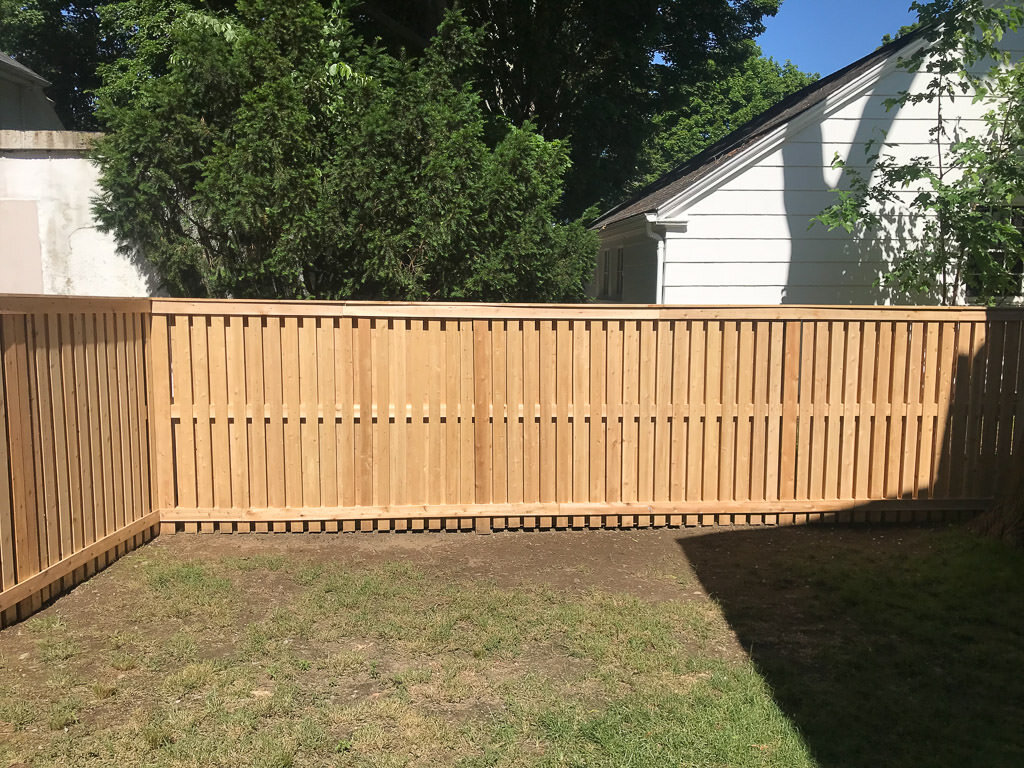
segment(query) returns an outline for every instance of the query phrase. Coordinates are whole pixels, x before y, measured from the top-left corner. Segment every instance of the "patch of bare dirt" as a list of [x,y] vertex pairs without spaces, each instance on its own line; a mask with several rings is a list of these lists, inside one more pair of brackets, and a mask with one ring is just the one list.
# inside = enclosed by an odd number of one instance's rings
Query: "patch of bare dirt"
[[501,586],[543,585],[560,590],[599,590],[631,594],[651,601],[674,600],[702,596],[693,571],[678,549],[678,539],[702,534],[699,530],[661,529],[657,530],[626,530],[502,532],[484,536],[468,533],[314,534],[177,535],[158,538],[151,546],[166,549],[183,558],[214,560],[224,557],[247,557],[273,555],[300,558],[312,564],[323,562],[368,566],[385,561],[398,561],[454,579],[462,578],[485,579]]

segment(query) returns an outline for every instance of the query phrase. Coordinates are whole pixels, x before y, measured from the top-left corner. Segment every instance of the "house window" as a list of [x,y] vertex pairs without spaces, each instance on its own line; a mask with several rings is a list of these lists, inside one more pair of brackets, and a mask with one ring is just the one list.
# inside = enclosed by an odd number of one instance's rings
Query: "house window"
[[610,284],[610,252],[606,249],[601,256],[599,267],[600,273],[599,298],[609,298]]
[[621,301],[623,293],[623,248],[617,248],[615,280],[615,289],[614,298]]
[[605,250],[599,255],[598,264],[598,299],[615,301],[621,300],[623,292],[623,257],[624,249],[619,247],[613,257],[611,250]]

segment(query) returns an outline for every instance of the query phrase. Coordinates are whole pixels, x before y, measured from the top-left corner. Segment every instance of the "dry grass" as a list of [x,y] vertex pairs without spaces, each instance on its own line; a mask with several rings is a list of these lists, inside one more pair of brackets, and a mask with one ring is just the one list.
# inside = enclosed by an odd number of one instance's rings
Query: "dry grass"
[[[0,765],[67,766],[581,766],[842,766],[843,761],[821,760],[817,731],[805,742],[800,712],[785,716],[763,675],[738,644],[719,604],[707,596],[677,541],[678,532],[610,533],[526,534],[488,537],[362,537],[357,545],[351,537],[169,537],[126,557],[34,619],[0,633]],[[772,671],[771,684],[788,683]],[[870,602],[870,589],[855,598]]]

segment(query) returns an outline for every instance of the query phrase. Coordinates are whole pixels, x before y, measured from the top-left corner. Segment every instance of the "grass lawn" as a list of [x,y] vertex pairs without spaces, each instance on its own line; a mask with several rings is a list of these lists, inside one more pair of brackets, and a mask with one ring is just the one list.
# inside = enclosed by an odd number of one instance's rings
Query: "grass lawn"
[[950,528],[859,529],[817,528],[703,533],[683,531],[379,535],[170,536],[130,554],[31,620],[0,632],[0,768],[11,766],[637,766],[733,766],[1024,765],[1024,616],[1024,558],[1021,553]]

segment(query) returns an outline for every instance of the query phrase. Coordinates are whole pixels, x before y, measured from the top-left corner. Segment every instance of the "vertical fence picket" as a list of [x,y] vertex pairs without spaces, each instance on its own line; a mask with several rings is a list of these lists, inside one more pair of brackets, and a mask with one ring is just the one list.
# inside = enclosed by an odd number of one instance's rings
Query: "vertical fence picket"
[[247,364],[244,317],[229,317],[225,329],[226,385],[225,419],[227,428],[231,471],[230,480],[230,492],[232,508],[244,509],[252,505],[251,492],[249,449],[250,436],[249,423],[250,418],[246,400],[246,368]]
[[[524,393],[524,346],[523,321],[515,320],[509,322],[507,329],[506,352],[506,369],[507,373],[506,396],[508,411],[508,502],[512,504],[520,504],[525,500],[524,463],[524,448],[526,419]],[[527,457],[526,462],[532,460]]]
[[853,497],[863,499],[870,498],[870,485],[872,442],[872,431],[874,419],[876,370],[877,326],[871,322],[863,322],[861,328],[861,342],[858,354],[859,366],[859,379],[856,398],[856,450]]
[[491,345],[490,374],[491,386],[490,397],[492,449],[492,473],[491,503],[500,504],[507,503],[508,497],[509,452],[508,447],[508,422],[506,413],[507,381],[507,335],[505,322],[497,320],[492,322],[490,335]]
[[[670,498],[670,465],[672,433],[672,390],[674,365],[673,354],[673,322],[665,320],[657,321],[657,339],[655,385],[654,398],[655,402],[654,469],[652,501],[667,502]],[[594,389],[600,387],[601,377],[592,373],[591,377],[592,399],[595,394]],[[592,482],[591,500],[602,501],[604,496],[594,493]],[[590,363],[600,365],[600,361],[595,361],[592,354]]]
[[623,438],[625,427],[623,404],[623,344],[624,330],[622,321],[616,319],[608,322],[606,345],[607,376],[606,383],[606,417],[605,492],[605,499],[610,502],[623,502],[622,488],[623,480]]
[[939,356],[940,346],[940,329],[937,323],[929,322],[923,324],[924,342],[924,351],[922,389],[922,420],[919,463],[915,484],[920,498],[932,498],[931,485],[935,470],[934,461],[934,450],[936,435],[936,417],[938,410],[938,394],[937,390],[940,370],[942,363]]
[[354,466],[355,497],[357,505],[368,506],[374,503],[375,498],[373,464],[374,451],[373,446],[374,438],[373,393],[372,336],[371,320],[361,317],[353,330],[354,394],[359,406],[359,423],[354,429],[354,448],[356,455]]
[[782,389],[780,461],[779,468],[779,498],[783,500],[796,500],[797,496],[798,461],[799,401],[801,330],[799,322],[789,321],[783,325],[783,348],[779,375]]
[[703,402],[704,410],[704,434],[703,457],[704,469],[701,480],[702,496],[703,501],[715,501],[722,500],[719,494],[719,489],[722,394],[722,337],[721,322],[709,322],[705,328],[705,358]]
[[268,434],[267,407],[269,401],[264,389],[263,328],[262,317],[245,318],[243,333],[244,341],[245,390],[242,406],[248,422],[242,421],[247,430],[246,442],[249,461],[249,496],[251,504],[257,508],[268,507],[268,483],[269,465],[267,447]]
[[[7,385],[7,369],[8,357],[13,353],[8,350],[7,322],[0,322],[0,593],[16,585],[15,562],[15,547],[14,498],[12,492],[11,474],[20,470],[14,464],[16,457],[10,450],[10,444],[12,437],[8,421],[8,402],[14,402]],[[0,611],[0,623],[6,623],[14,618],[12,611]]]
[[785,359],[783,353],[785,338],[785,325],[780,322],[771,322],[769,327],[770,331],[770,347],[767,374],[769,378],[767,390],[768,403],[767,410],[768,425],[766,435],[766,501],[778,501],[781,493],[780,482],[780,472],[782,461],[782,442],[784,427],[782,422],[783,410],[783,375],[785,368]]
[[856,463],[857,418],[860,408],[858,393],[860,373],[861,329],[859,322],[851,322],[846,324],[844,337],[842,395],[840,458],[840,474],[838,499],[853,499]]
[[707,413],[704,408],[705,378],[707,359],[706,351],[707,331],[708,323],[695,323],[690,326],[690,350],[687,403],[688,417],[688,427],[686,453],[686,501],[703,501],[703,453]]
[[335,437],[335,451],[337,470],[337,504],[346,507],[356,506],[358,496],[356,489],[356,468],[359,464],[360,451],[356,441],[355,406],[358,392],[354,362],[355,340],[353,322],[348,318],[341,317],[333,326],[334,383],[339,411]]
[[655,398],[656,394],[656,335],[657,331],[655,321],[643,321],[639,324],[640,344],[639,363],[637,373],[637,468],[636,501],[651,501],[654,497],[654,444],[657,414]]
[[209,451],[213,479],[212,483],[214,506],[218,508],[232,508],[232,475],[235,470],[232,466],[229,435],[228,388],[228,374],[225,317],[216,314],[208,320],[206,338],[206,350],[208,365],[206,376],[200,376],[200,380],[208,381],[207,387],[199,387],[209,405],[210,417],[209,425],[210,439]]
[[1016,388],[1020,367],[1020,323],[1004,321],[1003,365],[999,391],[999,408],[997,418],[995,456],[994,462],[996,469],[993,480],[995,487],[1001,491],[1008,490],[1013,473],[1011,466],[1012,437],[1014,429],[1014,407],[1017,393]]
[[722,387],[721,422],[719,444],[719,483],[717,491],[717,499],[724,502],[736,501],[738,492],[736,464],[737,446],[737,410],[738,382],[741,375],[737,361],[739,336],[737,323],[733,321],[724,321],[722,333],[722,360],[721,369]]

